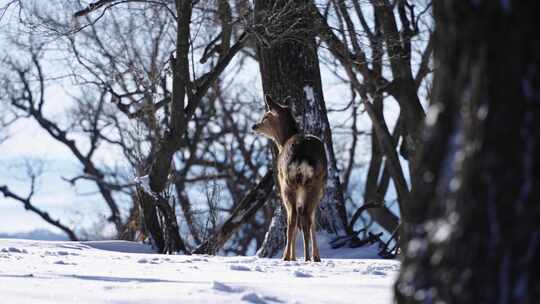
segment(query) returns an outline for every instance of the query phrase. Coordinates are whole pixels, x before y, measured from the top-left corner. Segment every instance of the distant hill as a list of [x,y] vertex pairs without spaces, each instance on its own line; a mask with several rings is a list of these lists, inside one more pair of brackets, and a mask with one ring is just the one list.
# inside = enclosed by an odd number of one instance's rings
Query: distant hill
[[65,241],[69,238],[64,234],[56,233],[46,229],[36,229],[29,231],[24,232],[8,233],[4,233],[0,232],[0,238],[15,239],[43,240],[46,241]]

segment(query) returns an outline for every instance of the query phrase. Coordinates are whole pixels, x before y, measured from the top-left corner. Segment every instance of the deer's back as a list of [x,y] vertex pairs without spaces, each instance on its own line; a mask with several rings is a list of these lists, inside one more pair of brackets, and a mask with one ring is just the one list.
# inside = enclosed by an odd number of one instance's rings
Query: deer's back
[[323,143],[316,136],[297,134],[289,139],[285,144],[278,158],[278,169],[280,181],[285,183],[289,186],[297,186],[316,183],[323,183],[326,178],[327,162],[326,155]]

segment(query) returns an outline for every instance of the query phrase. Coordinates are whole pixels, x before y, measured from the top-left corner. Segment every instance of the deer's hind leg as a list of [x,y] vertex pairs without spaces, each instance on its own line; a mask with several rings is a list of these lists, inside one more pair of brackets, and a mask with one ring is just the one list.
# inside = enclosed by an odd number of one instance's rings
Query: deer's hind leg
[[[306,188],[304,201],[299,203],[298,210],[298,216],[299,228],[303,231],[304,249],[304,256],[306,261],[312,260],[316,262],[320,261],[319,249],[318,249],[316,237],[316,227],[315,216],[321,197],[321,190],[316,187],[310,186]],[[311,248],[309,247],[311,242]]]
[[[307,245],[311,240],[311,257],[314,262],[321,262],[316,236],[316,213],[321,199],[324,193],[322,189],[314,187],[309,187],[312,188],[308,190],[309,195],[307,196],[305,206],[307,207],[305,211],[304,220],[305,225],[304,232],[304,239],[305,245],[307,239]],[[305,253],[306,261],[310,260],[309,257],[308,249],[306,246]]]
[[283,256],[283,261],[295,261],[296,259],[295,245],[296,237],[297,215],[296,208],[292,204],[294,195],[287,191],[283,191],[282,196],[283,202],[286,209],[287,215],[287,238],[286,245]]
[[[310,238],[312,239],[310,236],[310,232],[312,228],[312,224],[310,220],[308,218],[305,222],[305,226],[303,230],[304,249],[304,253],[305,261],[311,261],[311,256],[309,248],[310,248]],[[314,243],[312,242],[311,246],[314,246]]]
[[309,248],[310,248],[310,237],[309,233],[311,225],[312,225],[311,222],[309,214],[309,210],[304,206],[302,206],[298,208],[298,226],[302,232],[303,236],[304,251],[304,255],[305,261],[310,261],[311,259]]
[[312,223],[313,223],[310,228],[310,234],[312,246],[312,251],[313,261],[316,262],[321,262],[320,254],[319,251],[317,243],[316,235],[315,218],[315,212],[313,212],[311,216],[312,218]]
[[311,222],[312,224],[310,228],[310,233],[312,245],[312,251],[313,261],[316,262],[321,262],[321,260],[318,246],[316,236],[316,213],[321,200],[323,198],[324,194],[324,188],[321,188],[317,190],[319,191],[314,191],[314,193],[318,193],[314,199],[314,204],[310,214]]

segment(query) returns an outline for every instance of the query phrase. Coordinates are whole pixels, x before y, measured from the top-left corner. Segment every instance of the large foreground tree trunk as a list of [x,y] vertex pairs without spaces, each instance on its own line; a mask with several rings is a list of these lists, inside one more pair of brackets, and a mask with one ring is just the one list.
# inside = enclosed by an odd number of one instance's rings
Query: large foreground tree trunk
[[435,77],[434,102],[428,114],[426,136],[422,156],[422,166],[410,207],[403,211],[411,221],[405,223],[406,243],[402,268],[396,287],[396,297],[399,303],[536,303],[540,295],[540,165],[540,43],[535,2],[515,1],[462,1],[440,0],[433,3],[437,29],[435,56],[439,64]]
[[[345,205],[335,159],[330,128],[323,96],[315,36],[311,22],[311,17],[305,1],[267,1],[255,0],[256,29],[262,29],[258,34],[258,53],[264,93],[272,96],[275,100],[288,103],[302,132],[318,136],[324,142],[328,161],[328,179],[325,188],[325,195],[319,207],[317,227],[333,234],[344,233],[346,228],[346,218]],[[276,211],[271,226],[260,254],[266,256],[275,254],[276,250],[266,247],[279,248],[284,247],[284,218],[279,207],[275,205]]]

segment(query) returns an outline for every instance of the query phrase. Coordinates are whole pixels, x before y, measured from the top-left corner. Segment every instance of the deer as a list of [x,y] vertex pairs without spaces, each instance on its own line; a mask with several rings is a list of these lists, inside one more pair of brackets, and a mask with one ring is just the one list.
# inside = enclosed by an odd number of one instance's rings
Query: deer
[[265,96],[266,111],[259,122],[251,126],[254,132],[268,138],[274,142],[278,150],[277,163],[277,181],[282,202],[286,210],[287,218],[286,246],[283,255],[283,261],[296,261],[296,232],[297,228],[303,232],[304,253],[305,261],[311,261],[309,250],[311,240],[311,255],[315,263],[321,261],[316,238],[315,216],[320,202],[324,194],[324,188],[327,176],[327,160],[324,145],[320,139],[313,135],[307,135],[300,132],[290,109],[286,106],[276,102],[269,95]]

